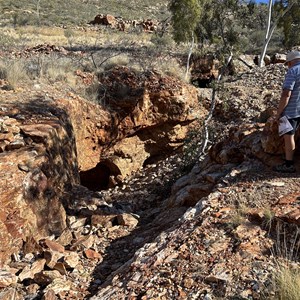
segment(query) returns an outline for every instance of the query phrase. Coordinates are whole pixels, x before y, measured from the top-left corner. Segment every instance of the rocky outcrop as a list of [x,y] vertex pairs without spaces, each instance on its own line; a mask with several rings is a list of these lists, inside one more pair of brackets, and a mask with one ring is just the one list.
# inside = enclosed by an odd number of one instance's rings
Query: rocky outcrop
[[97,15],[96,15],[93,21],[89,22],[89,24],[96,25],[102,25],[115,26],[117,22],[115,17],[111,15],[107,14],[108,15],[99,14]]
[[[209,133],[217,131],[220,137],[211,147],[204,159],[196,163],[189,173],[175,181],[174,173],[182,174],[182,167],[186,167],[182,156],[169,157],[158,164],[153,163],[158,156],[167,154],[181,146],[185,133],[194,119],[192,113],[207,112],[192,101],[195,89],[153,72],[138,74],[126,68],[118,68],[99,77],[101,106],[90,103],[73,94],[41,100],[37,97],[25,104],[5,104],[4,98],[28,99],[34,93],[3,92],[1,107],[1,142],[0,147],[1,185],[1,205],[6,207],[0,213],[1,234],[10,230],[10,238],[16,242],[16,247],[4,236],[5,245],[1,249],[7,255],[12,254],[0,270],[0,299],[21,299],[31,297],[70,299],[190,299],[248,299],[273,298],[277,287],[272,282],[277,266],[281,255],[280,242],[288,250],[298,243],[299,210],[297,206],[299,198],[298,174],[282,176],[272,171],[271,166],[280,160],[280,140],[277,135],[277,126],[269,118],[273,113],[264,109],[273,102],[274,77],[281,78],[277,67],[266,73],[259,73],[258,78],[265,78],[268,90],[258,90],[253,74],[246,74],[243,81],[235,80],[232,89],[226,82],[227,98],[219,93],[214,114],[215,122],[209,123]],[[119,184],[115,188],[93,193],[79,184],[74,148],[77,149],[78,165],[95,177],[95,182],[106,180],[108,185]],[[55,212],[56,195],[66,205],[69,214],[58,212],[56,218],[67,219],[65,231],[63,222],[54,227],[50,221],[55,220],[49,208],[52,204]],[[41,229],[46,234],[54,233],[46,237],[26,235],[22,228],[29,228],[33,233],[38,222],[45,227]],[[129,164],[134,168],[144,165],[138,172],[124,180],[121,175]],[[209,97],[200,101],[209,109]],[[118,175],[104,178],[101,172]],[[43,224],[43,219],[36,216],[36,212],[51,224]],[[12,180],[15,184],[16,198],[12,187]],[[295,163],[299,171],[300,163]],[[65,184],[67,179],[71,186]]]
[[[298,184],[294,185],[292,181],[297,180],[297,175],[290,178],[279,178],[270,168],[276,161],[276,153],[266,153],[262,146],[264,135],[264,124],[258,123],[233,127],[226,138],[212,147],[208,155],[203,161],[196,164],[190,173],[178,179],[172,187],[171,196],[164,202],[165,207],[152,223],[153,227],[163,224],[176,210],[185,206],[187,210],[171,227],[164,231],[149,243],[144,244],[129,260],[118,269],[110,274],[101,285],[98,292],[90,299],[127,299],[132,297],[185,299],[215,299],[248,298],[259,299],[261,295],[269,297],[277,292],[273,276],[278,270],[278,261],[282,255],[281,243],[288,243],[291,247],[295,240],[299,241],[294,224],[299,224],[300,210],[294,206],[298,195]],[[268,128],[274,128],[271,134],[277,135],[276,123],[271,119],[267,122],[271,124]],[[264,144],[269,149],[276,149],[270,140]],[[270,210],[271,220],[267,218],[266,205]],[[282,240],[278,235],[278,231],[283,235]],[[270,258],[274,255],[278,257],[274,260]],[[271,233],[276,228],[276,234]]]
[[103,104],[108,108],[113,117],[111,147],[103,151],[102,156],[105,160],[105,165],[109,160],[111,165],[115,165],[115,170],[118,170],[116,175],[120,175],[125,177],[149,162],[154,162],[164,157],[182,146],[191,123],[198,118],[201,119],[206,113],[206,109],[199,104],[197,98],[197,90],[189,85],[184,84],[178,80],[155,72],[138,73],[125,67],[118,67],[99,77],[100,87],[103,94],[99,96],[106,100]]
[[53,235],[58,236],[66,227],[65,207],[72,207],[72,189],[80,183],[79,173],[96,168],[92,178],[86,172],[84,181],[97,190],[118,184],[127,176],[141,168],[150,158],[152,163],[182,146],[189,124],[204,112],[199,109],[196,90],[191,88],[177,80],[154,73],[138,74],[126,68],[117,68],[104,77],[99,78],[101,85],[105,90],[105,107],[88,102],[73,94],[69,94],[66,98],[59,98],[46,101],[29,101],[25,104],[16,103],[12,104],[6,103],[1,106],[0,125],[0,159],[1,174],[0,191],[1,197],[0,220],[1,231],[0,260],[1,265],[12,254],[22,247],[24,240],[31,236],[39,237]]

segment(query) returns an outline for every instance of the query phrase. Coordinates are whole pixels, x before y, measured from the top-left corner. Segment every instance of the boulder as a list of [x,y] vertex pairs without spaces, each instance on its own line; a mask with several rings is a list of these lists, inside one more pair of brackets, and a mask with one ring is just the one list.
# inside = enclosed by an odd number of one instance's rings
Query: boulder
[[[112,171],[113,175],[121,175],[124,177],[139,169],[149,161],[155,161],[168,155],[182,146],[191,124],[195,121],[197,117],[203,118],[207,110],[200,106],[197,99],[197,89],[176,79],[153,72],[148,72],[144,74],[139,74],[132,70],[126,67],[117,67],[109,72],[100,76],[99,80],[105,90],[106,104],[112,112],[113,119],[112,124],[113,127],[112,132],[114,140],[114,145],[108,149],[104,149],[102,156],[104,162]],[[116,166],[113,168],[109,166]]]
[[284,153],[284,149],[283,146],[284,144],[283,137],[279,137],[278,132],[278,121],[274,120],[274,118],[270,117],[272,118],[269,118],[265,125],[261,138],[261,142],[263,150],[267,153],[274,154],[280,154]]
[[89,24],[96,25],[107,25],[112,26],[112,27],[116,25],[116,18],[114,16],[107,14],[108,15],[99,14],[97,15],[96,15],[93,21],[89,22]]

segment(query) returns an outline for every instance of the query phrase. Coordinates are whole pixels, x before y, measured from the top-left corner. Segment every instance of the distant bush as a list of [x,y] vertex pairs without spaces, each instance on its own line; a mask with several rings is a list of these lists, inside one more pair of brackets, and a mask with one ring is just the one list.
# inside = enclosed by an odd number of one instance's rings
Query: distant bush
[[16,45],[18,41],[16,38],[7,34],[3,34],[3,32],[0,36],[0,48],[4,49],[8,49],[8,48]]
[[12,89],[14,89],[19,85],[21,81],[27,81],[29,78],[27,74],[26,69],[25,61],[23,59],[20,59],[16,60],[9,60],[1,61],[0,64],[0,75],[1,79],[3,79],[7,80]]

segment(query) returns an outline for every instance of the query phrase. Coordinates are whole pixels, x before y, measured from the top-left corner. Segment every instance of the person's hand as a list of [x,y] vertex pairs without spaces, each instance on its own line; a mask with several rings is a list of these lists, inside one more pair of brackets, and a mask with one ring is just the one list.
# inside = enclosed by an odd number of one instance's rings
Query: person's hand
[[278,114],[278,112],[275,116],[275,117],[278,121],[281,117],[281,114]]
[[278,115],[274,115],[270,117],[270,120],[273,121],[278,121],[279,119]]
[[269,122],[274,123],[274,124],[279,122],[278,116],[276,115],[271,116],[268,120]]

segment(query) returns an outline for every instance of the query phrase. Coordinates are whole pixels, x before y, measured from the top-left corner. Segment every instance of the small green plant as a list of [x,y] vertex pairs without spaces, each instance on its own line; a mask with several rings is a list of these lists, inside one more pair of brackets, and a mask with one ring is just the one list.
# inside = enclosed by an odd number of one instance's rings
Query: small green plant
[[237,208],[230,217],[229,224],[234,228],[238,227],[240,225],[245,223],[247,219],[246,217],[247,213],[247,208],[245,207],[239,207],[241,208]]
[[263,225],[265,226],[270,230],[273,224],[274,219],[275,217],[275,213],[269,208],[265,208],[264,213],[263,211],[264,218]]
[[68,28],[69,29],[65,29],[64,31],[64,35],[67,39],[70,46],[72,47],[75,33],[74,32],[73,30]]
[[156,34],[155,34],[151,37],[150,41],[154,44],[156,48],[164,49],[173,47],[176,44],[171,36],[172,35],[165,35],[161,37]]

